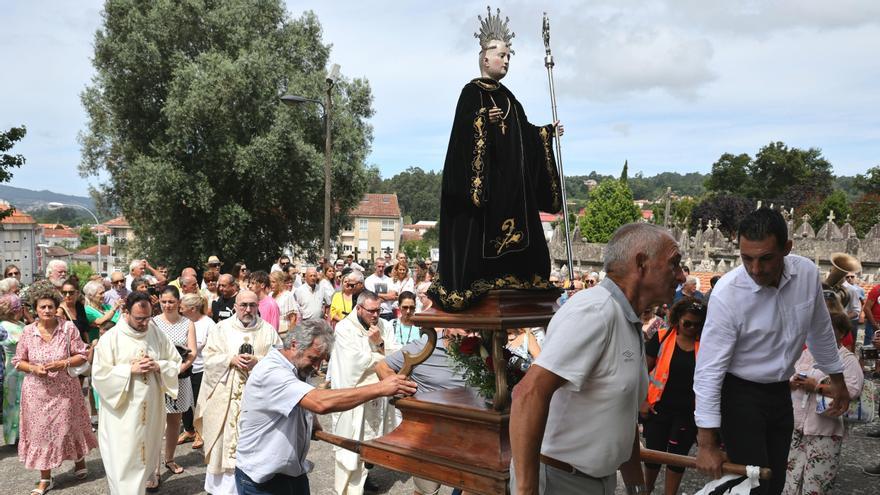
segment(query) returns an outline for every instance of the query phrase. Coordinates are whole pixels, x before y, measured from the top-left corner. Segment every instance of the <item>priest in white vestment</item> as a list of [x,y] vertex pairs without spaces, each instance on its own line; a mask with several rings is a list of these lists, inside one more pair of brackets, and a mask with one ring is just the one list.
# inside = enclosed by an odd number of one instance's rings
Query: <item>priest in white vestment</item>
[[210,334],[203,350],[204,372],[202,385],[195,413],[195,428],[200,431],[204,441],[204,453],[207,466],[205,490],[212,495],[237,495],[234,475],[236,450],[238,439],[238,426],[242,394],[248,375],[258,361],[274,347],[281,347],[281,341],[275,328],[258,316],[258,297],[253,291],[243,290],[238,293],[235,304],[235,316],[219,322],[217,330]]
[[[379,317],[381,301],[375,293],[365,290],[358,296],[356,310],[338,323],[335,329],[335,345],[330,357],[328,372],[333,390],[374,384],[380,381],[375,369],[377,364],[400,347],[395,340],[392,325]],[[333,414],[333,434],[362,441],[379,437],[394,429],[394,411],[387,398],[376,398],[350,410]],[[359,454],[335,446],[335,492],[339,495],[361,495],[368,475]]]
[[100,398],[98,437],[102,460],[111,494],[125,495],[144,494],[148,480],[152,474],[151,486],[157,487],[159,482],[156,475],[162,449],[166,415],[164,395],[176,397],[178,392],[178,374],[181,363],[181,357],[170,339],[151,322],[152,306],[149,295],[143,292],[133,292],[126,299],[126,314],[116,325],[101,337],[95,349],[92,367],[92,382]]

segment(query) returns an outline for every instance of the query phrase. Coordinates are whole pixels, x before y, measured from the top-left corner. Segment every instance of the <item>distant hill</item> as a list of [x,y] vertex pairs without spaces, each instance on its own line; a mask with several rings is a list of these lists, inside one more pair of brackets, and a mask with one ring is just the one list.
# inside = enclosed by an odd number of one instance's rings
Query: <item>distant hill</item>
[[48,203],[55,202],[81,205],[94,211],[94,203],[90,197],[75,196],[57,193],[46,190],[37,191],[5,185],[0,185],[0,198],[6,201],[17,208],[24,211],[31,211],[47,207]]

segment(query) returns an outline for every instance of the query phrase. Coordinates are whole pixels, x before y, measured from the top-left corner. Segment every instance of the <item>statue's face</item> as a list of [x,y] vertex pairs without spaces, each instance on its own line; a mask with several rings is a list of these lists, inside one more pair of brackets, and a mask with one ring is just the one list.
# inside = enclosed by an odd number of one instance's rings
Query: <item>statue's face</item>
[[494,40],[489,43],[489,48],[484,52],[481,67],[483,76],[491,78],[498,81],[505,77],[509,69],[510,57],[510,48],[505,42],[498,40]]

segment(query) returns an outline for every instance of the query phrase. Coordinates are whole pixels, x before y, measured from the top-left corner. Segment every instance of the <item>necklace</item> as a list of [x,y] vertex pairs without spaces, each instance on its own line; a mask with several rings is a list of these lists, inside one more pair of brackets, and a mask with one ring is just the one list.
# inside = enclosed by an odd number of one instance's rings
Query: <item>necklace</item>
[[[499,125],[502,132],[502,136],[506,134],[507,125],[505,121],[509,115],[512,105],[508,96],[507,100],[508,106],[506,113],[501,117],[501,121]],[[492,95],[489,95],[494,107],[498,107]]]

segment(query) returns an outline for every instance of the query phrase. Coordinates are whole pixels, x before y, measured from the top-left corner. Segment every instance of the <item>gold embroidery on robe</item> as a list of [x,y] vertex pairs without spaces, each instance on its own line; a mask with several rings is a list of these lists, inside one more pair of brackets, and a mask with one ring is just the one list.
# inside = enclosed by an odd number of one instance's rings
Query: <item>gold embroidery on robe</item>
[[481,109],[473,124],[475,144],[472,166],[473,178],[472,177],[471,191],[472,203],[477,207],[482,206],[483,174],[484,170],[484,163],[483,158],[485,153],[486,141],[486,137],[485,122],[483,114],[485,109]]
[[549,133],[546,127],[542,127],[539,132],[543,144],[545,156],[545,163],[550,179],[550,184],[553,197],[553,204],[554,210],[558,210],[561,206],[559,192],[559,187],[557,183],[557,171],[552,162],[552,146]]
[[458,310],[463,309],[477,298],[494,289],[550,290],[555,287],[546,279],[536,274],[530,279],[523,279],[516,275],[503,275],[493,279],[479,279],[474,281],[468,289],[460,290],[447,290],[441,283],[438,276],[432,284],[428,291],[438,297],[444,306]]
[[523,233],[515,228],[515,218],[508,218],[503,222],[501,227],[502,235],[493,240],[492,243],[497,248],[496,255],[501,255],[506,248],[512,247],[520,243],[522,240]]

